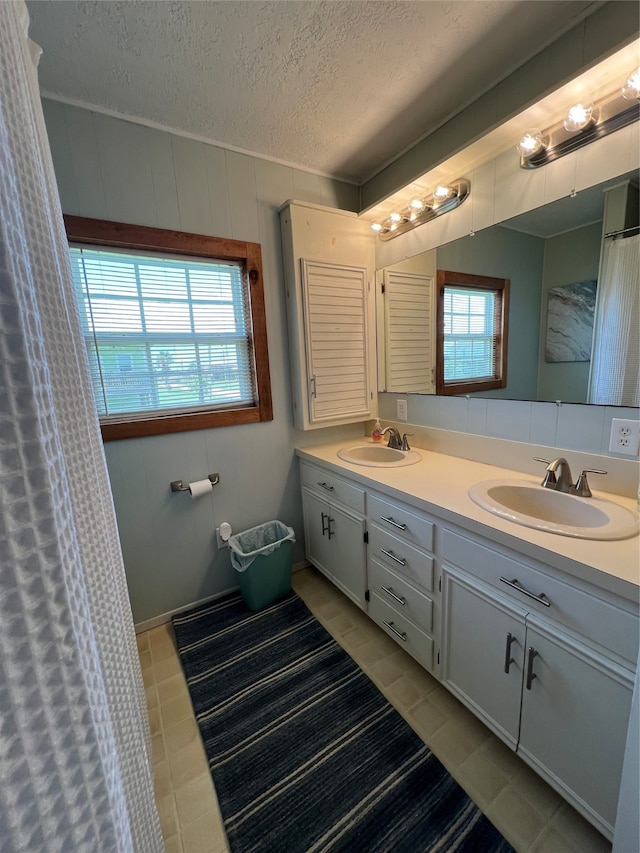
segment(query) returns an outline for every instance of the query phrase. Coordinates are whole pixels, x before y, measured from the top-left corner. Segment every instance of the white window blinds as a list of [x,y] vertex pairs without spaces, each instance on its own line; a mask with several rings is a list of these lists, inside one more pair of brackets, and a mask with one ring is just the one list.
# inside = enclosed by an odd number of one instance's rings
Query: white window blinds
[[492,378],[496,375],[496,293],[488,290],[474,290],[447,286],[444,290],[443,300],[444,306],[444,382],[457,382],[461,380]]
[[73,276],[98,411],[102,419],[158,415],[254,405],[256,396],[253,355],[249,330],[249,306],[242,265],[238,263],[202,261],[193,259],[72,246],[70,250]]

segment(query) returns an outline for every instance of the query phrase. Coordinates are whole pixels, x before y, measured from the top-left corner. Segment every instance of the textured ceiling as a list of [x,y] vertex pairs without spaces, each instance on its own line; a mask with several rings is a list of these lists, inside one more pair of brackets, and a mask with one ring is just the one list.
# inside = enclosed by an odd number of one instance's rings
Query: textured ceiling
[[358,182],[368,179],[395,156],[441,124],[602,3],[577,0],[530,2],[526,0],[474,0],[467,2],[356,0],[253,2],[184,2],[147,0],[76,2],[65,0],[33,0],[28,3],[32,38],[43,47],[39,79],[43,93],[157,124],[228,146]]

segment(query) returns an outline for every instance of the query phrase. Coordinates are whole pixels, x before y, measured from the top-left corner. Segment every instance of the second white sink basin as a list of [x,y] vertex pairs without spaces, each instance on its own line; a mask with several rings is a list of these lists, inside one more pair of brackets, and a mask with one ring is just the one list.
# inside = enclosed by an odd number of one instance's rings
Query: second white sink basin
[[383,445],[367,444],[362,444],[342,449],[337,452],[338,457],[353,464],[374,467],[400,467],[417,463],[422,458],[416,450],[403,451]]
[[609,540],[628,538],[637,534],[639,527],[638,517],[625,508],[607,500],[593,497],[585,498],[545,488],[527,481],[511,480],[491,480],[476,484],[469,491],[469,497],[482,508],[496,515],[521,525],[575,538]]

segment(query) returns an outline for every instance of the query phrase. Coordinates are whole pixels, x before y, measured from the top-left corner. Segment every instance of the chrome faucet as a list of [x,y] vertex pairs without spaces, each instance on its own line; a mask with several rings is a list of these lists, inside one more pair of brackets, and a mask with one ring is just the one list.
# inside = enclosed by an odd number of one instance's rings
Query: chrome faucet
[[382,431],[382,436],[389,432],[389,438],[387,446],[394,449],[402,450],[402,440],[398,430],[396,428],[389,426]]
[[552,488],[557,491],[568,493],[572,490],[573,485],[571,472],[569,464],[564,457],[558,457],[552,461],[547,466],[545,478],[542,485],[547,488]]
[[[550,462],[548,460],[534,457],[535,461],[543,462],[547,465],[545,476],[541,484],[543,488],[548,488],[562,492],[575,494],[581,497],[591,497],[592,495],[587,479],[587,473],[605,474],[608,472],[600,469],[584,469],[579,476],[575,486],[572,482],[572,478],[569,464],[564,457],[559,457]],[[559,469],[559,476],[556,475]]]

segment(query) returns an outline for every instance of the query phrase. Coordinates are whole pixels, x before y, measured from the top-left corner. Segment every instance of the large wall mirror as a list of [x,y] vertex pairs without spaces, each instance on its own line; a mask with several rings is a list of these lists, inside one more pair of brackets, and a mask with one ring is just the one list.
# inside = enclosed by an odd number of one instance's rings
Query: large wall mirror
[[[511,283],[507,387],[482,393],[478,396],[537,401],[588,402],[593,327],[598,312],[603,310],[598,283],[614,239],[603,239],[603,232],[638,225],[638,175],[635,171],[491,227],[377,272],[378,299],[378,390],[400,393],[434,393],[435,279],[437,269],[509,279]],[[630,384],[638,386],[637,366]],[[625,399],[622,405],[638,405]],[[638,325],[637,315],[631,321]],[[636,275],[635,286],[640,288]]]

